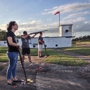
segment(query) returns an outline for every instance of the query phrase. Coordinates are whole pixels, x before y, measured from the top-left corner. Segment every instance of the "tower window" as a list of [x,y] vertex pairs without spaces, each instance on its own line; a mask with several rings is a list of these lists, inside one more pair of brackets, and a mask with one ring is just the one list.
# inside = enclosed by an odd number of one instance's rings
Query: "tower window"
[[69,30],[64,31],[67,33]]

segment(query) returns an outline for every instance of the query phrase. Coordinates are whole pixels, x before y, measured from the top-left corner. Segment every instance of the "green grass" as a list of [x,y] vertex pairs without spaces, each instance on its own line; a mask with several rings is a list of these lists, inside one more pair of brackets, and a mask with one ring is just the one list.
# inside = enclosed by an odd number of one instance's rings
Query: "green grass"
[[30,52],[32,56],[37,56],[38,54],[38,49],[36,47],[35,49],[31,49]]
[[80,45],[87,44],[85,45],[90,44],[90,41],[76,41],[76,45]]
[[[45,62],[52,63],[62,65],[73,65],[71,66],[84,65],[88,63],[83,60],[81,60],[77,58],[75,58],[71,56],[63,54],[59,52],[55,52],[57,51],[51,49],[47,49],[47,52],[49,56],[43,61]],[[0,47],[0,62],[4,62],[8,61],[8,58],[6,54],[7,50],[7,48],[5,47]],[[31,55],[33,56],[37,56],[38,54],[38,50],[36,49],[31,49]],[[43,48],[43,55],[45,55],[45,52]]]
[[[69,66],[73,66],[84,65],[89,64],[83,60],[76,58],[73,57],[68,55],[63,54],[59,52],[57,52],[54,50],[49,49],[49,53],[47,53],[51,55],[45,59],[44,62],[46,62],[56,64]],[[50,54],[50,52],[51,52],[51,53]]]
[[0,47],[0,62],[7,62],[8,60],[7,53],[6,55],[7,51],[7,47]]
[[[77,58],[75,58],[71,56],[63,54],[59,52],[54,51],[56,50],[51,49],[47,49],[47,53],[49,56],[43,61],[46,62],[55,64],[64,65],[69,65],[73,66],[84,65],[88,63],[83,60],[81,60]],[[31,55],[36,56],[37,56],[37,52],[38,54],[37,49],[31,49]],[[43,55],[45,55],[45,52],[43,48],[43,52],[42,50]]]
[[90,47],[74,47],[70,48],[63,49],[65,50],[77,53],[84,55],[90,55]]
[[[33,56],[37,56],[38,54],[38,49],[36,47],[35,49],[31,49],[31,55]],[[56,52],[52,52],[52,50],[51,49],[47,49],[48,51],[47,50],[48,54],[49,55],[53,55],[57,53],[58,54],[60,53]],[[45,49],[43,49],[42,54],[45,55]]]
[[[64,50],[73,52],[78,53],[84,55],[90,55],[90,46],[87,45],[90,45],[90,42],[76,42],[79,44],[73,44],[73,46],[72,47],[64,48],[60,48]],[[82,45],[85,44],[85,46]]]

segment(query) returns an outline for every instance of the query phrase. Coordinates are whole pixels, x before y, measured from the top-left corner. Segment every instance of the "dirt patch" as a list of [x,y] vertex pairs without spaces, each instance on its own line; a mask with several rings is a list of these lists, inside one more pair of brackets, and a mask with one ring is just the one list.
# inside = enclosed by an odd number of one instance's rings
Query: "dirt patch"
[[[32,81],[33,79],[33,82],[29,84],[23,86],[21,83],[17,84],[17,87],[15,87],[7,85],[6,80],[6,74],[7,64],[5,64],[5,69],[0,72],[0,90],[15,90],[13,89],[18,90],[90,90],[90,65],[82,66],[67,66],[52,64],[47,64],[49,68],[49,71],[44,72],[36,71],[36,68],[41,64],[39,63],[43,63],[44,58],[39,58],[36,56],[31,56],[33,64],[29,63],[28,58],[27,60],[27,56],[25,61],[24,64],[27,76],[27,78],[31,79]],[[17,74],[18,78],[23,79],[25,80],[22,67],[20,62],[19,60],[17,70]]]
[[[36,64],[41,63],[42,63],[45,58],[44,56],[39,58],[38,56],[31,56],[31,61],[34,63],[38,63]],[[29,62],[27,55],[25,58],[25,62]]]

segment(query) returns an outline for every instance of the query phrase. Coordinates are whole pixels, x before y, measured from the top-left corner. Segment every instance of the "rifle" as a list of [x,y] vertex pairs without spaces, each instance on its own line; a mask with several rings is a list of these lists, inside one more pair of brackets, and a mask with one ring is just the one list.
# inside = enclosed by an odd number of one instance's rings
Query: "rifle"
[[43,32],[49,31],[47,30],[41,30],[43,31],[39,31],[31,33],[29,35],[38,33]]

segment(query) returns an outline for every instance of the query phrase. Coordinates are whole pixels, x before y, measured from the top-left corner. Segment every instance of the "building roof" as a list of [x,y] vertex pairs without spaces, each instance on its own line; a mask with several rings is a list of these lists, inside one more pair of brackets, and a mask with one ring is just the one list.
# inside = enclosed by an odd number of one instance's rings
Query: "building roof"
[[63,26],[72,25],[74,24],[62,24],[59,26]]

